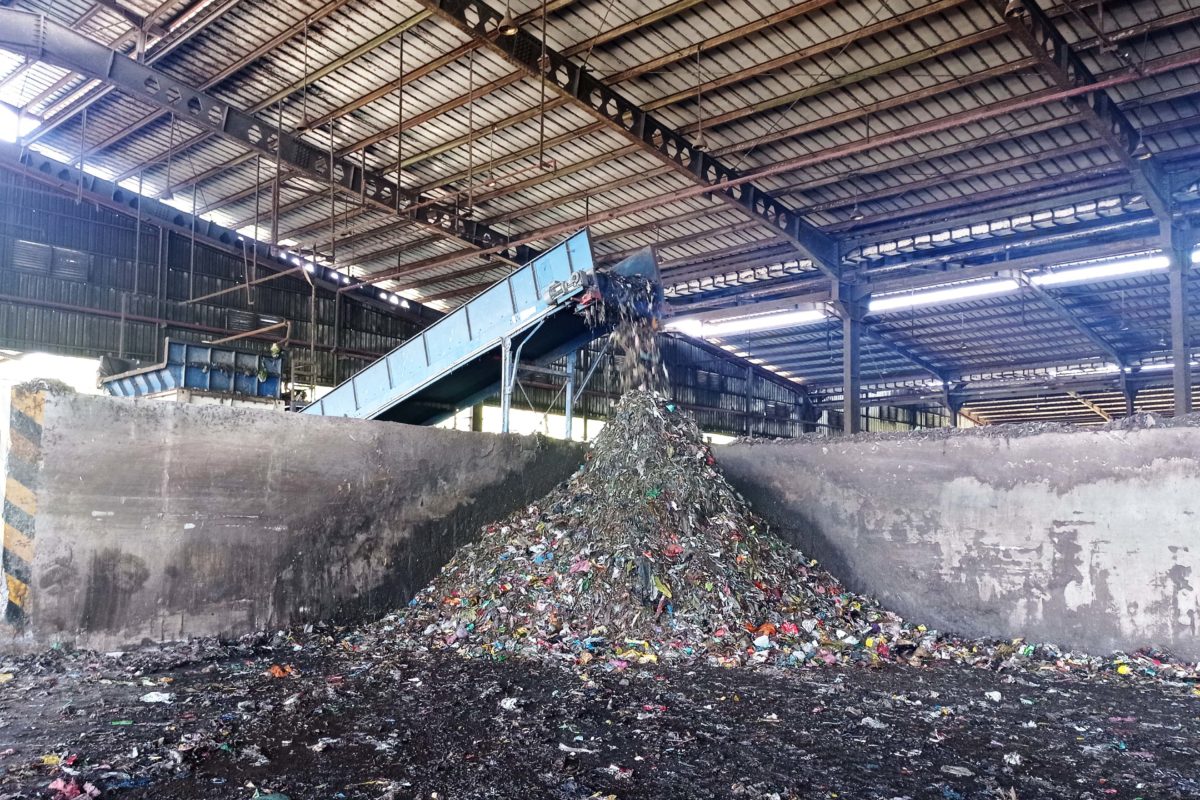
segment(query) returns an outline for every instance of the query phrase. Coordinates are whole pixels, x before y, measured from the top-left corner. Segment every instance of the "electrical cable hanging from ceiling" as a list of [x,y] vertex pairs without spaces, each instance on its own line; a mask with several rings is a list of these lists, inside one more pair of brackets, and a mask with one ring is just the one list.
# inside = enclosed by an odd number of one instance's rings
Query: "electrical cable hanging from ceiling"
[[[261,155],[256,155],[255,162],[254,224],[251,240],[255,242],[259,239],[260,215],[261,165]],[[257,257],[258,247],[251,245],[252,259],[249,268],[245,270],[246,276],[246,299],[249,306],[255,305],[251,286],[257,279]],[[242,243],[243,256],[245,257],[247,242],[243,238]]]
[[[473,190],[474,144],[473,136],[474,132],[474,91],[475,59],[476,49],[472,49],[469,55],[468,73],[468,104],[467,177],[467,207],[466,211],[468,215],[472,213],[474,196]],[[461,193],[456,197],[461,198]]]
[[308,111],[308,92],[309,68],[309,18],[307,15],[304,20],[303,37],[303,69],[302,92],[302,127],[307,129],[309,120]]
[[[397,107],[397,152],[395,205],[397,216],[401,210],[400,202],[403,189],[404,149],[404,126],[405,56],[405,31],[401,30],[399,37],[398,71],[399,69]],[[401,267],[404,253],[402,248],[397,248],[396,259],[397,272]]]
[[328,145],[329,170],[328,174],[329,182],[330,212],[330,250],[329,263],[336,270],[337,266],[336,257],[336,194],[335,163],[335,121],[331,119],[328,125],[329,132]]
[[545,157],[546,82],[549,65],[547,50],[547,9],[546,0],[542,0],[541,11],[541,53],[539,61],[540,83],[538,168],[543,170],[547,168]]
[[277,133],[275,139],[275,162],[274,181],[272,193],[272,209],[271,242],[274,246],[279,246],[279,219],[281,183],[281,167],[280,142],[283,130],[282,101],[277,101],[276,105],[277,109],[276,117],[277,125]]
[[706,149],[704,137],[702,105],[703,100],[702,95],[702,88],[703,84],[701,62],[701,48],[697,44],[696,57],[696,76],[697,130],[694,142],[695,148],[702,151]]
[[173,152],[175,136],[176,118],[174,112],[171,112],[169,131],[169,139],[167,156],[165,186],[158,198],[165,202],[173,201],[172,178],[172,172]]

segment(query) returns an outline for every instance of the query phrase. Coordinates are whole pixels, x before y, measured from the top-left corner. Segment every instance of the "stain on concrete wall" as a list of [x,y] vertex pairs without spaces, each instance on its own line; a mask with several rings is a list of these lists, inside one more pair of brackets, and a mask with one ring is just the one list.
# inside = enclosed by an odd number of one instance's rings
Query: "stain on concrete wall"
[[32,569],[27,637],[7,636],[10,648],[58,641],[100,649],[193,636],[233,636],[303,621],[379,614],[404,604],[483,523],[541,496],[579,466],[582,447],[535,437],[497,436],[409,426],[214,407],[167,404],[85,396],[46,397],[38,514],[38,548]]
[[1022,636],[1102,653],[1152,644],[1200,658],[1200,600],[1192,577],[1200,562],[1200,530],[1196,525],[1200,501],[1200,427],[1172,427],[1062,431],[1007,437],[992,431],[966,431],[944,436],[905,436],[722,447],[720,462],[732,481],[778,530],[839,574],[855,589],[870,592],[908,617],[968,635]]

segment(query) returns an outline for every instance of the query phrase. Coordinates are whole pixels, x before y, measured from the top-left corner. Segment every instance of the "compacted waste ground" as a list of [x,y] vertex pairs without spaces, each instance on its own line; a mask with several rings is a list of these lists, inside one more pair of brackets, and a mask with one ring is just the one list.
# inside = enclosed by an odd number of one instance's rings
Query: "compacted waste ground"
[[0,700],[0,798],[98,796],[129,798],[320,798],[834,798],[1180,798],[1200,796],[1200,701],[1188,687],[1142,682],[1133,677],[1030,676],[948,665],[794,669],[655,666],[596,673],[524,660],[496,662],[391,648],[374,635],[318,632],[240,646],[194,645],[184,651],[104,657],[51,655],[21,664]]

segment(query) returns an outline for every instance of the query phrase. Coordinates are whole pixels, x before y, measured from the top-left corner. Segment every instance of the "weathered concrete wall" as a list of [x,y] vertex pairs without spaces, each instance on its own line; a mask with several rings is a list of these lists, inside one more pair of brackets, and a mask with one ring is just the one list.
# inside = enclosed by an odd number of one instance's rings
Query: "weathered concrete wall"
[[[19,604],[9,603],[11,625],[1,647],[31,647],[57,641],[103,649],[134,643],[210,635],[233,635],[310,619],[334,619],[381,612],[405,603],[482,524],[539,497],[577,468],[583,452],[579,446],[532,437],[496,436],[372,422],[73,395],[13,394],[12,408],[36,406],[42,421],[35,455],[34,494],[23,496],[37,529],[30,531],[24,560],[9,551],[17,535],[5,527],[5,569],[9,575],[23,571],[28,591]],[[19,433],[11,423],[6,438],[16,443]]]
[[720,450],[720,462],[727,475],[768,521],[857,590],[868,591],[904,615],[942,629],[971,635],[1022,636],[1102,653],[1156,643],[1188,657],[1200,657],[1200,598],[1194,586],[1200,577],[1200,427],[1159,427],[1035,432],[1010,437],[992,428],[935,435],[907,435],[731,446]]

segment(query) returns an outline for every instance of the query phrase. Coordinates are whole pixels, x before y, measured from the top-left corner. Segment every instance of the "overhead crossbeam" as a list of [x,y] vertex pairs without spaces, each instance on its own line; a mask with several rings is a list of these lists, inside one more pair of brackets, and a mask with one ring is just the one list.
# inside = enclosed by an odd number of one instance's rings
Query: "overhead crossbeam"
[[[100,80],[142,101],[171,110],[187,122],[222,135],[286,165],[303,174],[379,208],[410,218],[416,223],[479,249],[504,247],[510,239],[480,222],[462,218],[455,210],[408,191],[385,176],[317,148],[263,120],[173,78],[160,70],[138,63],[104,45],[36,13],[0,8],[0,47]],[[499,257],[523,265],[539,252],[527,246],[510,246],[498,252]]]
[[499,26],[505,15],[481,0],[419,0],[423,6],[432,10],[475,39],[486,43],[531,77],[545,78],[547,86],[569,98],[596,118],[698,185],[714,187],[713,196],[740,209],[769,227],[794,245],[822,271],[834,279],[839,275],[840,251],[837,241],[806,220],[778,199],[748,181],[721,188],[723,184],[738,178],[738,173],[675,130],[593,76],[566,55],[543,45],[541,40],[519,28],[514,35],[500,35]]
[[[1166,239],[1171,236],[1172,221],[1168,187],[1157,167],[1138,147],[1144,147],[1138,132],[1104,88],[1097,89],[1075,97],[1070,100],[1084,115],[1086,122],[1127,169],[1160,223],[1160,235]],[[1015,36],[1022,41],[1039,63],[1041,69],[1059,89],[1070,89],[1097,84],[1097,80],[1046,13],[1037,5],[1036,0],[991,0],[992,7],[999,13]]]
[[937,366],[927,359],[915,353],[907,346],[898,342],[888,335],[870,323],[864,322],[863,331],[870,340],[897,356],[905,360],[939,380],[947,381],[951,375],[948,371]]
[[1014,271],[1015,275],[1024,287],[1028,289],[1063,320],[1075,328],[1114,362],[1123,368],[1129,364],[1129,357],[1101,335],[1073,309],[1046,289],[1032,282],[1022,272]]

